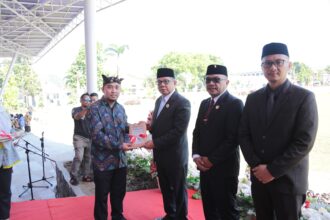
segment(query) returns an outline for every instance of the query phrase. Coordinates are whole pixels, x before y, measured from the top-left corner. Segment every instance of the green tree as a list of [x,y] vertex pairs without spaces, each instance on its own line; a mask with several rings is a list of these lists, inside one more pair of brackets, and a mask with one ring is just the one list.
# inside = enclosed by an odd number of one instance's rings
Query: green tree
[[[152,67],[152,72],[156,72],[158,68],[163,67],[168,67],[173,69],[176,75],[176,78],[178,82],[178,89],[182,91],[190,91],[195,89],[200,90],[203,86],[203,78],[204,78],[207,66],[211,64],[221,64],[222,62],[220,58],[216,56],[209,54],[180,53],[174,52],[170,52],[162,57],[159,61],[158,64]],[[155,78],[153,75],[151,78],[154,80],[148,79],[146,80],[145,85],[155,88]]]
[[144,80],[143,85],[145,89],[146,87],[146,93],[147,97],[155,98],[156,96],[154,95],[158,93],[156,93],[156,89],[155,76],[153,75],[148,77]]
[[313,78],[313,73],[312,69],[305,64],[303,63],[298,62],[294,62],[293,65],[293,77],[298,83],[306,85],[310,84]]
[[119,59],[122,54],[128,49],[129,49],[129,46],[127,45],[120,45],[112,44],[110,45],[104,50],[106,55],[115,56],[116,56],[116,63],[117,75],[119,75]]
[[328,65],[324,70],[324,71],[326,74],[330,74],[330,65]]
[[[23,58],[18,58],[15,64],[9,80],[6,86],[3,99],[5,107],[10,111],[21,111],[30,106],[31,103],[34,107],[36,104],[35,100],[36,96],[41,95],[42,91],[41,84],[38,76],[31,67],[31,63],[29,59]],[[8,70],[10,64],[9,61],[1,68],[0,75],[1,81],[2,83]],[[28,102],[30,96],[32,99],[32,103]]]
[[323,69],[319,71],[318,72],[318,77],[320,77],[316,79],[318,80],[324,85],[330,85],[330,65],[329,65],[327,66]]
[[19,88],[16,86],[15,85],[16,83],[12,80],[10,80],[7,85],[6,88],[5,92],[3,95],[3,104],[8,111],[10,112],[19,111],[23,104],[22,102],[19,102],[19,98],[18,100],[19,94]]
[[15,80],[17,84],[18,88],[20,88],[20,94],[24,97],[25,101],[25,105],[28,107],[29,104],[27,100],[28,96],[32,97],[32,103],[34,107],[36,103],[35,98],[35,97],[40,94],[42,90],[41,88],[41,84],[38,77],[36,73],[32,70],[30,61],[27,59],[20,59],[20,61],[14,67],[14,74],[11,80]]
[[[85,92],[87,89],[86,63],[85,47],[86,46],[82,45],[75,60],[72,64],[65,77],[65,83],[66,87],[70,90],[70,101],[73,103],[80,94],[77,93],[81,92]],[[101,75],[103,74],[108,75],[106,71],[104,69],[105,55],[102,44],[98,43],[97,44],[97,85],[98,89],[100,89],[102,85],[102,79]]]

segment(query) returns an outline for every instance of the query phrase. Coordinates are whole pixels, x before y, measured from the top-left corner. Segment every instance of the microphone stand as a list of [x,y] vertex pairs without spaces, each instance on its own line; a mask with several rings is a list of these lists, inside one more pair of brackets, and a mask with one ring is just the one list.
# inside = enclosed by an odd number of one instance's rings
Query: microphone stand
[[26,143],[26,147],[23,147],[17,144],[15,145],[21,147],[23,149],[25,149],[26,156],[28,167],[28,171],[29,183],[26,184],[28,185],[24,185],[21,187],[26,188],[18,197],[20,197],[30,189],[31,196],[31,200],[34,200],[33,192],[33,188],[48,188],[48,186],[33,186],[32,183],[31,173],[30,162],[29,154],[30,152],[35,154],[38,155],[43,156],[38,153],[29,149],[28,147],[29,143],[27,141]]
[[46,182],[51,186],[53,186],[52,183],[50,183],[47,179],[53,178],[54,176],[49,177],[45,177],[45,166],[46,156],[50,156],[48,155],[44,152],[44,132],[42,132],[42,137],[40,138],[41,144],[42,160],[43,175],[41,179],[31,182],[33,183],[41,181],[45,181]]
[[[38,151],[42,152],[43,151],[39,148],[35,146],[28,141],[22,138],[19,138],[17,142],[17,143],[21,142],[19,141],[22,140],[26,143],[31,147],[37,150]],[[48,156],[50,155],[46,154],[44,155]]]

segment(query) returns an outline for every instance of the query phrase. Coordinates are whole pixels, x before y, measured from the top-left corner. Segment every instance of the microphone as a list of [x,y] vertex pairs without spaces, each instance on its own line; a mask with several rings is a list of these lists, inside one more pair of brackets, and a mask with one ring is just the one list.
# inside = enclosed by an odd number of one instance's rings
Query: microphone
[[42,138],[41,136],[40,141],[43,141],[44,137],[44,131],[42,131]]
[[26,142],[26,144],[33,146],[33,145],[26,140],[25,139],[21,139]]

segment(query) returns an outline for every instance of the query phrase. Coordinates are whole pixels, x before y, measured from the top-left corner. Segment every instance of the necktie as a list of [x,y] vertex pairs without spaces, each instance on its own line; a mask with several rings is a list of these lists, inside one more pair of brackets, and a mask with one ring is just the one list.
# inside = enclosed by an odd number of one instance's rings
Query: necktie
[[157,114],[157,118],[165,105],[166,101],[164,97],[162,97],[159,107]]
[[269,123],[273,108],[274,108],[274,92],[270,92],[268,95],[266,110],[267,118],[267,123]]
[[204,121],[207,121],[208,119],[208,117],[215,103],[213,98],[212,98],[209,104],[209,106],[204,116]]

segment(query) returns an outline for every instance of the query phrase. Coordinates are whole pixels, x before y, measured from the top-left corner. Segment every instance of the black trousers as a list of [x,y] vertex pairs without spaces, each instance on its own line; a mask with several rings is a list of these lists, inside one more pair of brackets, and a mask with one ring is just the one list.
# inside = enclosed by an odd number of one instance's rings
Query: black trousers
[[12,174],[12,168],[8,169],[3,169],[1,166],[0,171],[0,219],[5,219],[9,218],[10,214],[11,200],[11,190],[10,190]]
[[239,220],[239,212],[238,210],[236,196],[238,184],[238,177],[233,176],[229,176],[219,175],[219,173],[224,171],[218,169],[215,167],[208,171],[200,173],[200,183],[202,199],[204,214],[206,220]]
[[306,198],[306,194],[290,194],[282,193],[277,191],[272,187],[272,183],[267,184],[263,184],[257,180],[252,181],[251,190],[254,204],[256,212],[256,216],[258,220],[279,220],[283,219],[288,220],[296,220],[300,219],[301,213],[301,208]]
[[109,171],[101,171],[94,169],[95,196],[94,212],[94,216],[95,220],[108,220],[108,210],[107,206],[108,196],[110,193],[111,212],[112,220],[119,220],[123,219],[123,200],[126,193],[126,184],[127,168],[122,168]]
[[174,169],[168,166],[161,166],[157,163],[157,169],[159,180],[159,182],[163,198],[164,209],[166,213],[165,220],[186,220],[188,211],[187,204],[188,199],[187,192],[186,183],[187,169],[187,165],[178,166]]

